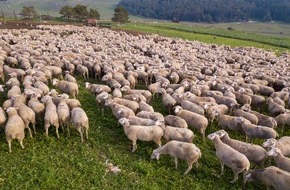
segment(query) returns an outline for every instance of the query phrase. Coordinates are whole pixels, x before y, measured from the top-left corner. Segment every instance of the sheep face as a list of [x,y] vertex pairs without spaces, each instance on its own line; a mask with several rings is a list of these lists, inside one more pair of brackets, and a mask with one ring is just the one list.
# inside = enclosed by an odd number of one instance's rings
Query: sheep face
[[265,148],[268,148],[269,147],[277,145],[276,144],[276,139],[272,138],[268,139],[261,145]]
[[274,157],[276,157],[278,154],[282,154],[280,149],[276,148],[277,147],[272,147],[272,149],[271,150],[267,152],[267,156]]
[[218,130],[220,131],[216,131],[215,134],[216,134],[221,138],[222,138],[228,133],[224,130]]
[[85,88],[88,89],[89,89],[91,85],[89,84],[91,83],[87,82],[85,84]]
[[210,140],[214,140],[217,136],[217,134],[215,133],[211,133],[213,134],[210,134],[206,137]]
[[244,118],[242,117],[238,117],[237,120],[238,123],[243,123],[244,122]]
[[120,124],[123,125],[127,122],[131,121],[130,120],[125,118],[120,118],[119,121]]
[[175,113],[176,114],[182,110],[181,106],[176,106],[174,111]]
[[59,82],[59,80],[57,79],[53,79],[52,84],[54,86],[56,86]]
[[156,150],[158,149],[154,150],[153,151],[153,152],[151,156],[151,159],[155,159],[159,160],[160,156],[159,152]]

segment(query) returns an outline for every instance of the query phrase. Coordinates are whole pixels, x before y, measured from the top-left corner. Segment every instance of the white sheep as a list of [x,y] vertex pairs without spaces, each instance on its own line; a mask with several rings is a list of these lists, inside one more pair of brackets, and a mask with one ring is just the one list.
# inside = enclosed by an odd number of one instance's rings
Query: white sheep
[[199,148],[195,145],[191,143],[182,142],[173,140],[173,141],[168,142],[164,145],[154,150],[151,156],[151,159],[159,159],[160,155],[164,154],[168,154],[174,158],[176,170],[177,168],[178,162],[178,158],[184,160],[186,160],[188,165],[188,169],[184,172],[184,175],[188,174],[188,172],[192,169],[192,165],[195,163],[197,169],[198,165],[198,159],[200,159],[202,155],[202,154]]
[[124,132],[128,139],[132,141],[133,146],[132,151],[133,153],[137,148],[137,140],[146,141],[154,141],[160,148],[161,144],[161,139],[164,133],[163,134],[163,130],[160,126],[156,125],[149,126],[135,125],[130,125],[129,120],[125,118],[121,118],[120,120],[119,118],[119,123],[123,126]]
[[83,133],[85,133],[86,139],[87,141],[88,139],[89,121],[87,115],[83,109],[79,107],[78,107],[71,109],[71,121],[76,129],[80,134],[81,138],[81,142],[83,142]]

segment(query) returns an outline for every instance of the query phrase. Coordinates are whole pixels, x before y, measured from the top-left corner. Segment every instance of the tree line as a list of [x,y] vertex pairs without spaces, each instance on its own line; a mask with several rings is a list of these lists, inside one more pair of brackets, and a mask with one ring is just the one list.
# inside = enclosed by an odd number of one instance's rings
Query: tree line
[[121,0],[119,3],[120,6],[124,6],[130,14],[150,18],[170,20],[188,21],[195,22],[232,22],[253,20],[266,21],[275,21],[290,22],[290,0]]
[[[85,20],[86,19],[91,18],[99,20],[100,19],[100,15],[97,9],[88,9],[88,7],[84,5],[79,4],[73,7],[67,5],[60,8],[60,9],[59,13],[62,15],[61,18],[67,21],[78,21],[80,22]],[[117,6],[114,11],[114,15],[111,20],[114,22],[125,23],[129,21],[129,16],[128,12],[125,8],[121,6]],[[24,18],[22,19],[32,20],[39,17],[40,16],[33,6],[24,6],[19,14]]]

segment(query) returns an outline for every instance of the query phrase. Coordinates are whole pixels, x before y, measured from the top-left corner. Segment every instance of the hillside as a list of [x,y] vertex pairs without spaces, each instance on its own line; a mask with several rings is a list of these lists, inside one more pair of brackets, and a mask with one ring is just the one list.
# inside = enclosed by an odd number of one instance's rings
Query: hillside
[[196,0],[121,0],[119,4],[127,8],[130,14],[151,18],[167,20],[171,20],[175,19],[180,21],[201,22],[232,22],[252,20],[269,21],[273,20],[277,21],[290,22],[290,0],[202,0],[204,1]]
[[23,0],[19,1],[15,0],[8,0],[6,1],[0,1],[0,6],[6,17],[13,17],[13,10],[14,10],[16,14],[20,12],[23,6],[34,6],[38,13],[43,14],[49,14],[55,16],[60,16],[59,13],[60,8],[65,5],[75,6],[77,4],[83,4],[89,7],[90,8],[97,8],[101,16],[101,19],[110,19],[113,15],[113,11],[115,6],[118,4],[119,0],[81,0],[70,0],[72,1],[64,0],[57,1],[51,0],[44,0],[40,1],[36,0]]

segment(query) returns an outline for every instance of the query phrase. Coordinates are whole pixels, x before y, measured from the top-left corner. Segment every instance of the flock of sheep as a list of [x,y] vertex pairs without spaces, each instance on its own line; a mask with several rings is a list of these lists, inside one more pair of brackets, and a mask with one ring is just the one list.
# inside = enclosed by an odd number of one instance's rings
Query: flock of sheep
[[[289,189],[290,185],[290,150],[290,137],[284,136],[278,139],[277,127],[282,127],[282,134],[285,126],[290,126],[289,98],[290,86],[290,58],[287,53],[276,58],[275,53],[253,48],[233,48],[226,46],[207,45],[202,43],[149,35],[135,35],[104,29],[70,26],[48,26],[40,25],[34,30],[0,30],[0,77],[5,85],[0,85],[0,91],[6,94],[7,98],[0,110],[0,125],[5,128],[5,134],[11,153],[11,139],[17,139],[23,149],[24,129],[28,130],[32,138],[32,134],[29,124],[33,126],[34,133],[36,123],[44,127],[47,135],[49,126],[55,126],[57,138],[59,126],[65,127],[69,131],[69,124],[72,123],[83,139],[83,132],[88,140],[89,120],[78,99],[79,87],[74,76],[78,74],[87,80],[91,77],[106,84],[85,83],[85,87],[95,95],[98,108],[110,107],[113,114],[123,127],[125,134],[132,143],[132,152],[137,150],[137,140],[155,142],[158,146],[151,155],[152,159],[159,159],[161,154],[168,154],[174,158],[176,168],[179,159],[186,160],[189,166],[184,175],[190,171],[194,163],[197,167],[202,154],[199,148],[194,143],[194,130],[206,141],[206,137],[213,142],[221,165],[221,176],[224,171],[224,165],[232,169],[234,175],[233,184],[238,178],[238,174],[243,173],[244,181],[259,180],[267,186],[277,189]],[[162,97],[162,102],[169,115],[165,116],[155,111],[150,103],[158,95]],[[246,136],[246,143],[229,137],[228,131],[237,131]],[[215,119],[222,129],[208,135],[206,130]],[[264,167],[264,162],[269,157],[273,157],[277,167],[273,166]],[[254,138],[265,139],[263,146],[251,143]],[[135,85],[142,80],[147,89],[135,89]],[[249,170],[255,165],[264,169]],[[162,137],[167,142],[162,146]],[[51,84],[58,90],[50,89]],[[267,114],[262,113],[266,108]]]

